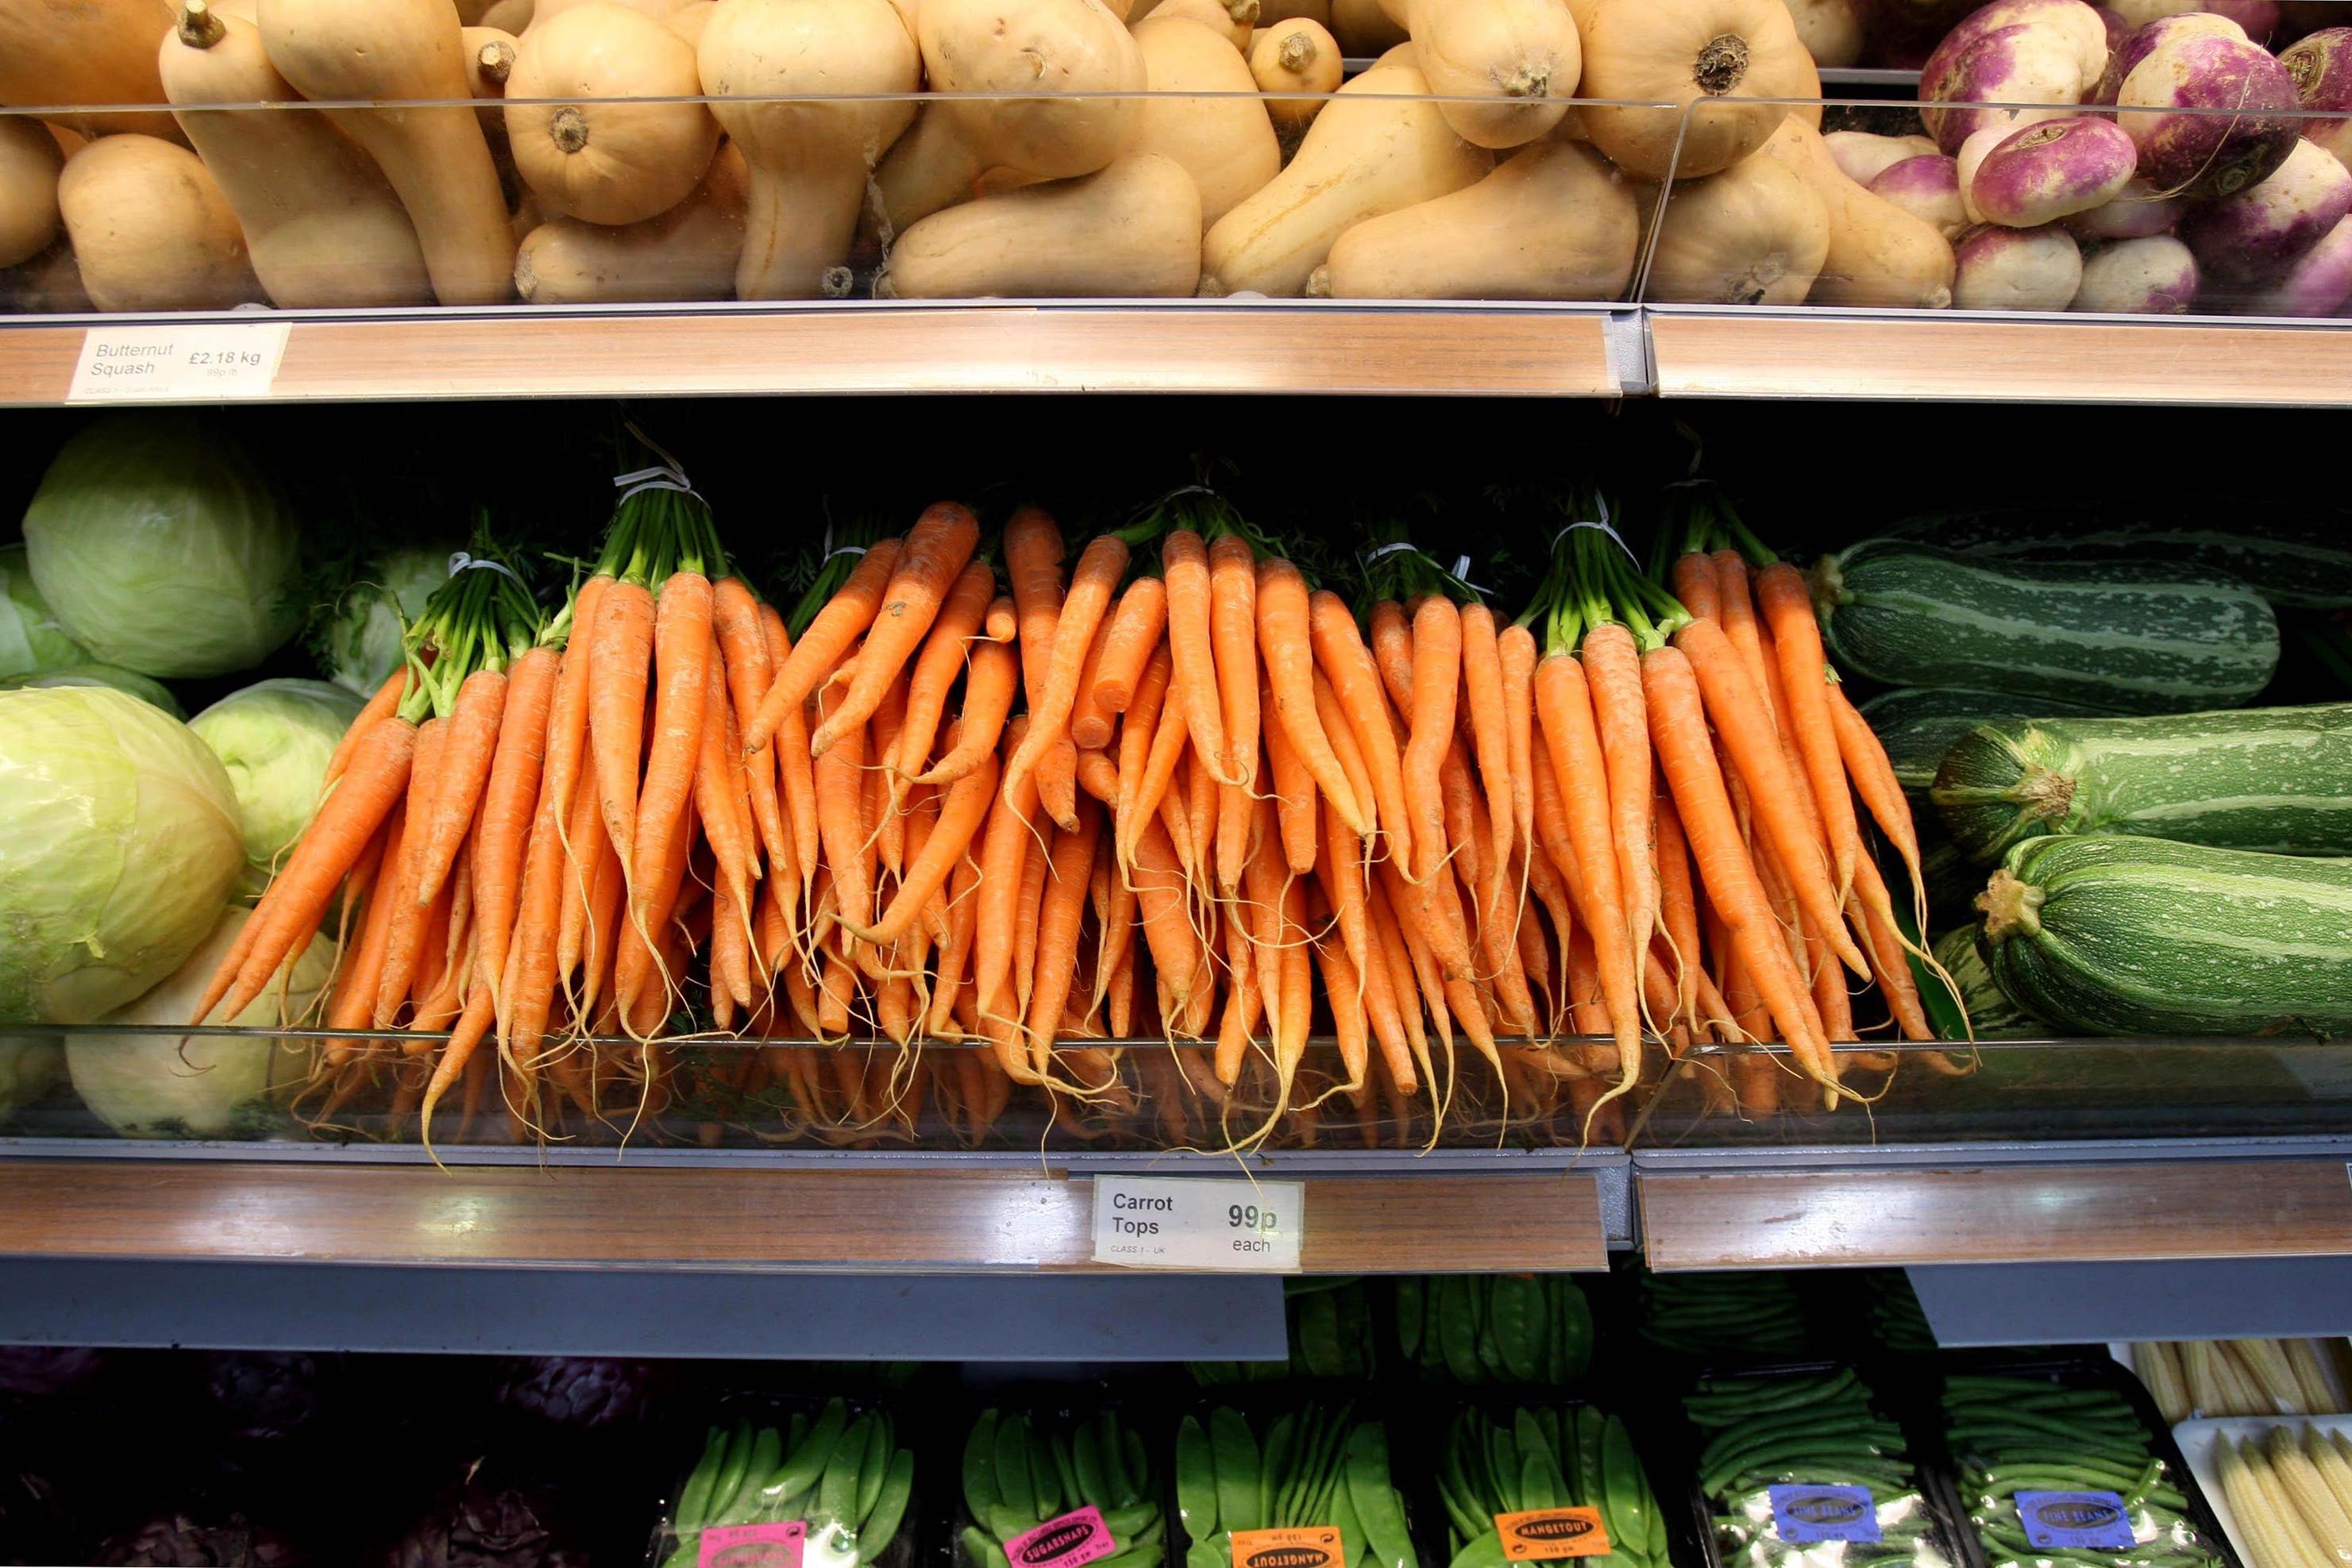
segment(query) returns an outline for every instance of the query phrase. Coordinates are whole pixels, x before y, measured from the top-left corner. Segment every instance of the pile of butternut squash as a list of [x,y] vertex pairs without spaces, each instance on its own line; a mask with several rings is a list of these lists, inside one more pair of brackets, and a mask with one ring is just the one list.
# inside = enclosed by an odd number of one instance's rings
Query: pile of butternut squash
[[[1602,300],[1624,295],[1654,225],[1657,296],[1685,300],[1948,304],[1952,250],[1937,228],[1855,184],[1822,147],[1816,112],[1756,100],[1818,98],[1821,85],[1790,0],[0,0],[0,103],[41,107],[40,117],[0,117],[0,293],[16,308],[560,305],[721,298],[1227,296]],[[1373,64],[1343,83],[1343,47],[1377,51]]]

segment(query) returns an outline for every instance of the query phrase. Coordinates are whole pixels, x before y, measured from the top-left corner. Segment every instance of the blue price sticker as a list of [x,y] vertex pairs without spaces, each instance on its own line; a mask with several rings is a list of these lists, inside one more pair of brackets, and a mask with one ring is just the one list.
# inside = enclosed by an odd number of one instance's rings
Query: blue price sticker
[[1768,1490],[1776,1531],[1782,1542],[1795,1546],[1836,1542],[1874,1544],[1882,1540],[1874,1500],[1869,1490],[1862,1486],[1788,1484],[1771,1486]]
[[2121,1496],[2110,1491],[2038,1491],[2022,1490],[2012,1494],[2028,1543],[2041,1550],[2126,1551],[2136,1544],[2134,1529]]

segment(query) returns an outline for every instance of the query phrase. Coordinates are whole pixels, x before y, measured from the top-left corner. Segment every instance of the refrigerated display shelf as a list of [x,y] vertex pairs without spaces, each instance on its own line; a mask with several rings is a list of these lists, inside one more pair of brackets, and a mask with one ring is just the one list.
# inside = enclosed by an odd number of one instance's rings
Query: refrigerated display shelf
[[[287,402],[662,396],[1005,392],[1848,399],[2315,406],[2352,402],[2352,329],[2338,323],[2226,318],[2166,319],[1765,308],[1357,304],[1233,299],[1146,303],[646,307],[580,313],[520,308],[428,315],[237,312],[227,317],[51,319],[0,323],[0,407],[115,400],[72,395],[86,332],[169,325],[288,328],[277,374],[236,392],[239,400]],[[193,392],[152,401],[206,402]]]

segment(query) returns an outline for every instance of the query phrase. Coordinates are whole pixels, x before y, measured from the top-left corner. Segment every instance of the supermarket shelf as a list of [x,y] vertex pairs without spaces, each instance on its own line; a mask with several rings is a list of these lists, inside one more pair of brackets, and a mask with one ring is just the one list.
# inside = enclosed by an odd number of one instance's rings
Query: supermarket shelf
[[1986,313],[1843,311],[1812,308],[1722,309],[1658,307],[1644,308],[1657,392],[1666,397],[1914,399],[2014,402],[2086,402],[2315,406],[2352,403],[2352,329],[2327,323],[2087,317],[2060,320]]
[[1645,1259],[1654,1270],[2147,1261],[2352,1255],[2352,1185],[2345,1140],[2120,1142],[2111,1144],[2029,1145],[1990,1148],[1645,1153],[1635,1156],[1635,1186]]
[[[1091,1260],[1092,1179],[1086,1174],[946,1164],[849,1166],[798,1161],[789,1155],[698,1165],[614,1164],[608,1153],[599,1164],[436,1168],[414,1164],[14,1158],[0,1161],[0,1257],[205,1261],[780,1271],[1120,1273]],[[1606,1268],[1610,1239],[1600,1175],[1565,1162],[1528,1160],[1520,1170],[1371,1170],[1360,1174],[1315,1174],[1297,1162],[1264,1171],[1306,1183],[1303,1269],[1311,1273],[1579,1270]],[[1230,1162],[1201,1160],[1192,1174],[1234,1176]],[[1177,1174],[1181,1161],[1160,1160],[1153,1174]]]
[[[1447,308],[1220,300],[1133,304],[902,306],[852,302],[793,308],[741,306],[626,309],[573,315],[519,308],[407,317],[393,311],[338,317],[293,314],[268,400],[285,402],[758,394],[1035,392],[1319,393],[1614,397],[1641,381],[1640,329],[1633,312],[1599,307]],[[0,324],[0,406],[65,403],[87,330],[133,324],[133,318],[87,318],[74,324]],[[273,312],[178,319],[193,326],[289,320]],[[1614,367],[1612,313],[1635,344],[1623,376]]]
[[2126,1262],[1928,1266],[1909,1269],[1908,1276],[1938,1343],[1948,1348],[2165,1339],[2288,1337],[2324,1337],[2345,1333],[2347,1292],[2352,1292],[2352,1258],[2337,1256]]

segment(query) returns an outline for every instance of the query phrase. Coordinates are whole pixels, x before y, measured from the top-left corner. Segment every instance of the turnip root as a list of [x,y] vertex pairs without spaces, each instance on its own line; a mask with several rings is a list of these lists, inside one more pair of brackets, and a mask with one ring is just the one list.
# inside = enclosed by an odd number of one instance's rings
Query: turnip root
[[2083,241],[2131,239],[2167,234],[2174,228],[2189,206],[2177,197],[2161,195],[2147,180],[2135,176],[2105,204],[2072,214],[2064,221],[2069,230]]
[[2079,288],[2084,273],[2080,248],[2071,235],[2056,225],[2023,230],[1988,225],[1972,230],[1956,247],[1955,307],[1970,309],[2032,311],[2054,311],[2067,308]]
[[2189,13],[2209,13],[2225,16],[2241,26],[2252,41],[2264,44],[2278,29],[2282,14],[2276,0],[2104,0],[2105,4],[2120,14],[2128,24],[2137,27],[2161,17]]
[[2080,285],[2069,308],[2074,311],[2110,314],[2181,314],[2193,308],[2201,279],[2195,257],[2185,245],[2171,236],[2160,235],[2124,240],[2095,248],[2083,261]]
[[1969,220],[1962,206],[1957,160],[1939,154],[1931,154],[1906,160],[1881,172],[1866,187],[1874,193],[1935,226],[1949,242],[1969,226]]
[[[2069,118],[2089,86],[2080,69],[2080,55],[2070,37],[2058,29],[2021,24],[1970,35],[1958,28],[1923,68],[1920,86],[1922,120],[1943,152],[1955,154],[1972,133],[1989,128],[2013,130],[2049,120]],[[1951,42],[1963,37],[1970,40],[1955,51]],[[1977,104],[1995,107],[1948,107],[1956,104]]]
[[2084,101],[2110,106],[2116,103],[2123,81],[2137,65],[2158,48],[2196,37],[2224,37],[2242,42],[2248,41],[2243,29],[2232,19],[2205,11],[2193,11],[2154,20],[2133,30],[2114,47],[2098,86]]
[[2066,39],[2073,50],[2077,72],[2085,88],[2099,79],[2110,50],[2109,27],[2095,7],[2083,0],[1994,0],[1970,13],[1952,28],[1944,40],[1947,44],[1958,38],[1963,49],[1971,39],[2007,26],[2023,25],[2041,27]]
[[1969,192],[1979,167],[1992,150],[2016,132],[2000,126],[1991,126],[1972,133],[1962,144],[1955,158],[1958,192],[1964,214],[1971,225],[1987,221],[1975,211],[1969,200]]
[[2140,169],[2159,189],[2197,200],[2225,196],[2262,182],[2280,167],[2298,140],[2296,121],[2283,112],[2298,108],[2294,80],[2275,58],[2257,46],[2223,37],[2200,37],[2160,47],[2132,69],[2117,93],[2118,121],[2139,149]]
[[2108,120],[2088,118],[2040,124],[2011,134],[1985,152],[1969,177],[1967,200],[1969,212],[1981,220],[2014,228],[2036,227],[2075,213],[2102,206],[2118,193],[2134,175],[2137,152],[2129,136]]
[[2304,318],[2325,317],[2339,313],[2352,296],[2352,216],[2341,221],[2295,264],[2282,281],[2247,300],[2243,307],[2247,314]]
[[2295,84],[2299,103],[2306,110],[2326,111],[2332,118],[2302,120],[2299,134],[2334,154],[2339,161],[2352,166],[2352,26],[2336,26],[2310,34],[2281,53],[2280,59]]
[[1837,131],[1825,134],[1823,140],[1833,160],[1849,178],[1865,185],[1892,165],[1908,159],[1937,153],[1938,149],[1932,139],[1919,135],[1888,136],[1858,131]]
[[2333,155],[2313,143],[2297,139],[2282,166],[2266,179],[2232,195],[2193,210],[2180,224],[2179,235],[2191,248],[2207,272],[2218,280],[2241,285],[2269,283],[2282,277],[2352,211],[2352,176]]

